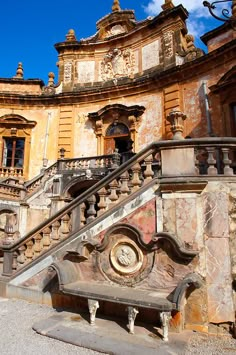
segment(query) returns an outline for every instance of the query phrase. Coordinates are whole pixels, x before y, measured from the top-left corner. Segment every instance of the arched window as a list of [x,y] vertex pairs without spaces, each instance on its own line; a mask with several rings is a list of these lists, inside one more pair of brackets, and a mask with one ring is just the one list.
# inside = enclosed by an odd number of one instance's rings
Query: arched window
[[106,133],[104,139],[104,153],[107,154],[111,154],[113,153],[116,148],[120,154],[128,151],[130,147],[130,133],[128,128],[125,124],[118,122],[114,122],[107,128]]
[[129,130],[127,126],[125,124],[121,123],[112,123],[108,128],[106,132],[106,136],[114,136],[125,135],[129,135]]

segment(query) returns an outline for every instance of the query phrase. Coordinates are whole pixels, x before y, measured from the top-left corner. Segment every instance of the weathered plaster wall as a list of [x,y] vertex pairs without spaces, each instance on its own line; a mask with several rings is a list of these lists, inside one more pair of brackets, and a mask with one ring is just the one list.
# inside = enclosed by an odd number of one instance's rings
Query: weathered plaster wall
[[[34,107],[20,107],[18,106],[13,109],[5,108],[0,108],[0,117],[14,113],[23,117],[29,121],[35,121],[36,125],[31,131],[31,141],[29,154],[30,156],[29,173],[28,178],[29,180],[39,174],[43,166],[43,162],[44,152],[46,152],[45,156],[48,160],[48,166],[55,162],[58,156],[57,139],[58,141],[58,108],[49,108],[33,106]],[[46,144],[46,134],[48,115],[50,111],[51,115],[48,126],[48,141]]]
[[182,83],[182,96],[183,94],[182,110],[187,116],[185,123],[184,136],[199,137],[203,137],[209,135],[207,127],[207,119],[205,101],[204,103],[205,97],[203,88],[203,84],[205,81],[209,101],[210,113],[213,131],[216,136],[225,136],[225,128],[224,117],[220,101],[218,95],[211,95],[209,88],[217,83],[222,78],[225,73],[232,68],[232,63],[228,63],[226,62],[224,66],[209,67],[208,75],[199,75],[192,79]]

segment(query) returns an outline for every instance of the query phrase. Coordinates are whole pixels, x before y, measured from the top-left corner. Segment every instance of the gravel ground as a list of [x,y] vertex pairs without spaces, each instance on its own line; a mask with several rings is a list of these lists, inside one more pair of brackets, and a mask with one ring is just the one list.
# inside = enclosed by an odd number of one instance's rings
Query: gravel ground
[[[78,354],[85,355],[101,355],[101,353],[62,342],[46,337],[40,335],[32,330],[32,324],[38,321],[49,317],[55,314],[55,310],[44,305],[39,305],[20,300],[0,298],[0,354],[3,355],[62,355]],[[193,333],[193,335],[189,340],[187,348],[183,349],[183,355],[236,355],[236,340],[230,337],[226,336],[219,337],[209,336]]]
[[233,338],[229,336],[220,336],[216,337],[216,336],[199,335],[195,334],[197,335],[192,336],[186,349],[184,355],[236,355],[236,339]]
[[69,354],[90,355],[102,354],[88,349],[82,348],[46,337],[40,335],[32,330],[32,324],[41,319],[45,319],[55,314],[55,311],[51,308],[44,305],[39,305],[26,302],[21,300],[7,299],[0,298],[0,354],[5,355],[62,355]]

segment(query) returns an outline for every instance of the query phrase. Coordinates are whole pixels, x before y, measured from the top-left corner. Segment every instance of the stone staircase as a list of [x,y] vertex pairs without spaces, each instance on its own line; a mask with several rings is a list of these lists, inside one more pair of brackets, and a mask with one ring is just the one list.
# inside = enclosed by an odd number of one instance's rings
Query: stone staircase
[[92,237],[113,224],[118,222],[127,214],[133,212],[142,205],[154,198],[158,187],[160,192],[182,190],[189,184],[190,188],[195,191],[199,185],[205,186],[207,180],[213,177],[228,177],[235,178],[230,157],[236,148],[236,138],[209,138],[207,139],[197,139],[178,141],[163,141],[152,143],[125,163],[121,165],[44,222],[35,228],[28,234],[16,241],[12,240],[11,230],[7,231],[7,235],[2,248],[3,257],[2,280],[16,286],[49,266],[52,262],[54,256],[80,238]]

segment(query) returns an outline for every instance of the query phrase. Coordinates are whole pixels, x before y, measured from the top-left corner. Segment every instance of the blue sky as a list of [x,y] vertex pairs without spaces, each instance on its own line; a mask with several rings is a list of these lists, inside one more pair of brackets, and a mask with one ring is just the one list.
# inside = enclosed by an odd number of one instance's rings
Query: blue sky
[[[24,78],[41,78],[46,84],[48,79],[48,72],[53,71],[57,76],[57,53],[54,47],[54,43],[65,41],[65,36],[69,29],[74,29],[76,33],[77,39],[85,38],[93,35],[96,31],[96,22],[105,15],[111,12],[111,7],[114,0],[72,0],[68,1],[62,0],[23,0],[19,1],[15,0],[1,2],[0,21],[0,38],[1,44],[0,67],[0,78],[10,78],[15,75],[18,62],[22,62],[24,70]],[[190,13],[189,26],[189,33],[193,33],[196,39],[195,42],[197,46],[202,46],[199,36],[223,23],[215,21],[209,16],[208,11],[202,4],[202,0],[172,0],[175,5],[182,3]],[[140,20],[144,19],[148,16],[154,16],[160,12],[164,0],[120,0],[121,9],[131,9],[135,10],[136,19]]]

